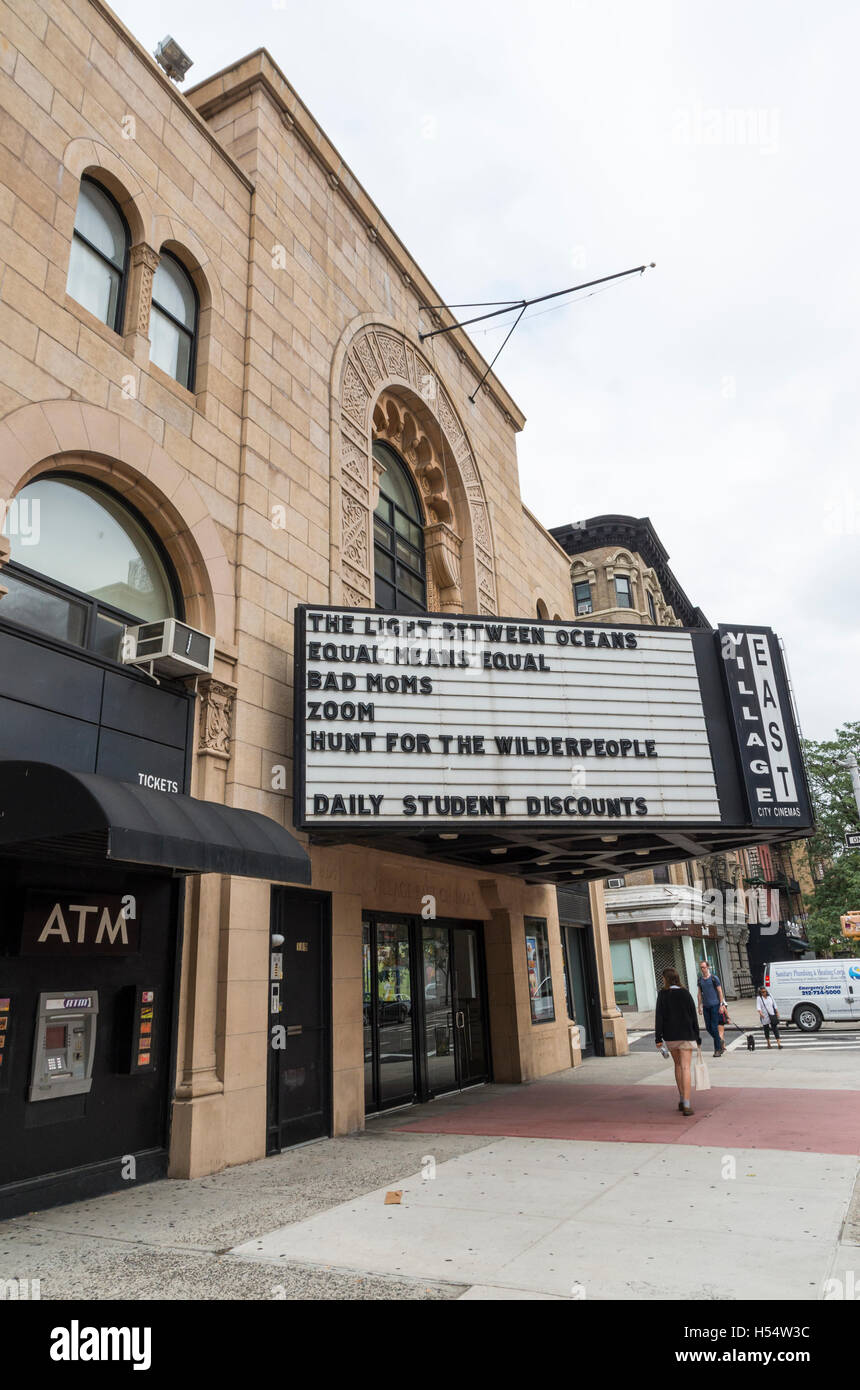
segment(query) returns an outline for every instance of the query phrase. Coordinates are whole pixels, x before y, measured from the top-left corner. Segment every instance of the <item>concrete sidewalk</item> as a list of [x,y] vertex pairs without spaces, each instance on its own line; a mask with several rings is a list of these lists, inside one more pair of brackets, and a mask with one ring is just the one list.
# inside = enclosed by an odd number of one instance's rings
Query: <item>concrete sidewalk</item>
[[[316,1143],[196,1181],[164,1181],[0,1224],[0,1279],[40,1279],[42,1299],[581,1299],[814,1299],[824,1296],[828,1280],[860,1279],[860,1191],[855,1188],[858,1097],[857,1053],[735,1053],[710,1065],[715,1087],[696,1101],[698,1115],[688,1120],[675,1110],[669,1065],[651,1053],[591,1061],[530,1086],[490,1086],[371,1119],[364,1133]],[[389,1191],[401,1192],[399,1205],[384,1202]],[[541,1135],[548,1118],[560,1128]]]
[[386,1188],[236,1247],[230,1258],[252,1262],[328,1264],[390,1277],[454,1282],[465,1286],[463,1299],[816,1299],[835,1270],[860,1266],[860,1248],[839,1245],[857,1167],[853,1158],[725,1149],[504,1138],[442,1164],[434,1163],[430,1135],[423,1168],[390,1185],[402,1194],[400,1205],[385,1205]]

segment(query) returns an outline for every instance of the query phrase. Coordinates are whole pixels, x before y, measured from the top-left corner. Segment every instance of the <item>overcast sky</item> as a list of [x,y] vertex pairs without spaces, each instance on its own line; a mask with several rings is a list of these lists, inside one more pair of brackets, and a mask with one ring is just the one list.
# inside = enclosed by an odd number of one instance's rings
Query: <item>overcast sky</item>
[[[817,7],[794,0],[592,0],[364,2],[341,0],[114,0],[114,9],[148,49],[170,32],[194,59],[188,87],[260,45],[267,48],[446,301],[529,297],[654,260],[658,267],[570,306],[524,320],[500,361],[497,373],[528,418],[518,442],[523,499],[547,527],[609,511],[650,516],[681,585],[711,621],[770,624],[785,640],[804,734],[820,739],[860,713],[858,405],[858,227],[856,74],[860,12],[852,0],[831,0]],[[489,360],[507,329],[497,326],[474,340]]]

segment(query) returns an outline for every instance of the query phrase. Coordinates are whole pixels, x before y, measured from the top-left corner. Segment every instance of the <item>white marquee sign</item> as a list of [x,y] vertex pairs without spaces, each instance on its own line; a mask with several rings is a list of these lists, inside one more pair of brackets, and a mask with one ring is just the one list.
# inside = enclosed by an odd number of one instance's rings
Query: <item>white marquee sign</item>
[[297,823],[327,831],[355,825],[499,830],[504,823],[545,827],[605,823],[630,830],[656,823],[719,824],[720,808],[691,634],[676,629],[460,618],[453,614],[412,618],[351,609],[300,609],[297,630]]

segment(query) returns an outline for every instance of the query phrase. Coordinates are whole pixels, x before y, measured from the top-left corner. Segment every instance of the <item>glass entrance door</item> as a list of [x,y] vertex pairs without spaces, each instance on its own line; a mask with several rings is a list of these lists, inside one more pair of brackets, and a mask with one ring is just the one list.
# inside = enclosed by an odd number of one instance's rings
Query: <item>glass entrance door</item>
[[388,921],[382,919],[364,922],[364,997],[365,1089],[366,1109],[381,1109],[409,1101],[414,1097],[414,1024],[412,1004],[412,955],[409,919]]
[[454,966],[451,952],[450,929],[444,926],[422,924],[422,937],[424,977],[424,1007],[425,1017],[424,1038],[427,1086],[431,1094],[457,1089],[457,1059],[455,1035]]
[[363,925],[365,1109],[369,1113],[414,1100],[422,1100],[489,1079],[489,1066],[481,933],[477,927],[442,921],[426,922],[416,917],[396,918],[367,913]]

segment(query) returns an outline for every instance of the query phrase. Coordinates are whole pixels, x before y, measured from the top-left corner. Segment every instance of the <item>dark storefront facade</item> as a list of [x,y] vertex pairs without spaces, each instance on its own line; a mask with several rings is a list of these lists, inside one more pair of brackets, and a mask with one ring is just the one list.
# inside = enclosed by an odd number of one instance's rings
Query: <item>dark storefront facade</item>
[[[280,827],[262,817],[189,797],[196,698],[186,683],[154,679],[95,652],[35,632],[46,595],[66,600],[66,592],[12,563],[3,578],[20,602],[3,610],[23,621],[0,621],[0,1052],[0,1215],[7,1216],[162,1176],[167,1172],[177,1041],[177,1014],[186,874],[213,870],[300,880],[307,857]],[[92,632],[92,622],[77,633],[82,644]]]

